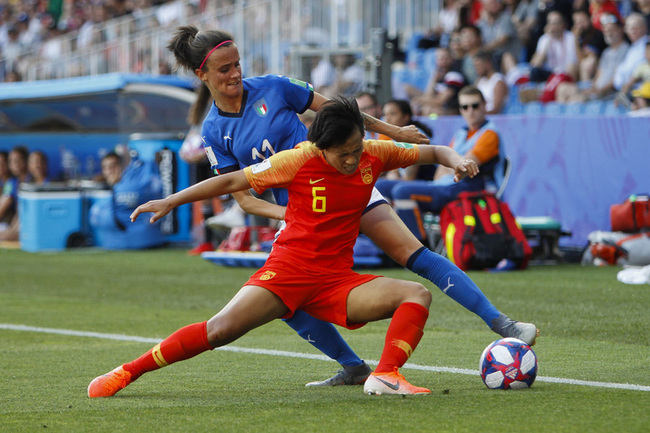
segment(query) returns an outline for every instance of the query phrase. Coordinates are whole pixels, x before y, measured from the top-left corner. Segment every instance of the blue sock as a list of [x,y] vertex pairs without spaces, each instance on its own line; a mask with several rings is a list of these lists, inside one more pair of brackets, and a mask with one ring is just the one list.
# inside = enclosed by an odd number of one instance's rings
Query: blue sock
[[302,311],[299,310],[294,313],[293,318],[283,320],[304,339],[329,357],[335,360],[343,366],[354,366],[361,365],[363,362],[348,345],[334,326],[330,323],[319,320]]
[[475,283],[461,270],[446,258],[423,247],[412,254],[406,263],[407,268],[432,282],[446,294],[462,306],[480,316],[488,326],[492,327],[492,321],[499,317],[500,313],[490,302]]

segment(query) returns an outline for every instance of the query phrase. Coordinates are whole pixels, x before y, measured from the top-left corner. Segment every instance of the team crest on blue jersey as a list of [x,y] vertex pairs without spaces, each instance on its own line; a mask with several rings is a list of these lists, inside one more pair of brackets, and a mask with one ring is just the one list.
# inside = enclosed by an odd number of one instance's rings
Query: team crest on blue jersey
[[257,114],[262,117],[266,116],[269,110],[266,102],[265,99],[260,99],[253,104],[253,106]]

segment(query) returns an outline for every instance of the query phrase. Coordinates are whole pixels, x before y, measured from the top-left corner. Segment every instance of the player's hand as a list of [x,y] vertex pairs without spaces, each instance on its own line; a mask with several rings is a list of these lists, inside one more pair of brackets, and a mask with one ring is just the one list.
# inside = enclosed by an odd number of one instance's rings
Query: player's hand
[[169,213],[173,208],[168,199],[162,199],[160,200],[153,200],[139,206],[134,210],[130,216],[131,222],[134,222],[141,213],[151,212],[155,214],[150,218],[150,223],[154,223]]
[[479,170],[478,166],[474,160],[468,159],[464,159],[460,163],[456,165],[455,169],[454,178],[454,182],[458,182],[465,177],[468,176],[472,178],[478,174]]
[[395,137],[391,137],[396,141],[417,144],[429,144],[429,139],[426,135],[419,131],[417,127],[413,125],[408,126],[400,127]]

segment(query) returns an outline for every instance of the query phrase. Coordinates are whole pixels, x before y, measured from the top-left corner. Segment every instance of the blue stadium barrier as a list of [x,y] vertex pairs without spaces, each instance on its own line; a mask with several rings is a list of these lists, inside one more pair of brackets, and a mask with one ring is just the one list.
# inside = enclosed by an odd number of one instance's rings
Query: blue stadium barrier
[[[499,129],[505,151],[512,163],[511,177],[504,194],[505,199],[516,216],[547,215],[560,222],[564,228],[572,232],[572,236],[562,239],[561,245],[583,247],[587,244],[587,236],[591,231],[611,229],[610,205],[624,201],[629,195],[641,192],[650,184],[650,172],[647,168],[647,143],[650,136],[650,122],[645,118],[624,115],[608,116],[603,115],[591,116],[547,116],[542,115],[494,115],[489,117]],[[419,118],[433,129],[437,143],[445,144],[450,142],[455,131],[465,124],[461,116],[440,116],[435,119]]]

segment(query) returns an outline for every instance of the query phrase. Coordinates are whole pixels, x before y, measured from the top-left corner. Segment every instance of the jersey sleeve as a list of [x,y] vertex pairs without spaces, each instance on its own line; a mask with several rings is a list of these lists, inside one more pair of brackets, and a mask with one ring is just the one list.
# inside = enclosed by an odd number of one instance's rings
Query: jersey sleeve
[[273,87],[277,92],[293,110],[300,114],[304,113],[310,106],[313,100],[314,94],[313,86],[309,83],[296,79],[283,76],[268,76],[267,79],[271,80]]
[[487,130],[477,139],[475,146],[469,152],[476,156],[479,160],[481,164],[485,163],[495,157],[499,154],[499,136],[495,131]]
[[419,155],[419,148],[416,144],[379,140],[368,140],[365,145],[367,150],[379,157],[384,163],[384,171],[400,168],[404,168],[414,164],[418,161]]
[[208,158],[211,168],[214,174],[223,174],[240,169],[239,168],[239,163],[235,156],[223,146],[221,146],[216,142],[214,130],[211,123],[207,122],[204,122],[201,131],[201,137],[203,141],[204,149]]
[[306,151],[302,148],[298,147],[293,149],[280,152],[257,164],[244,168],[244,172],[248,180],[250,185],[257,193],[261,193],[270,188],[285,188],[289,186],[295,177],[299,169],[304,165],[305,161],[313,156],[313,152]]

